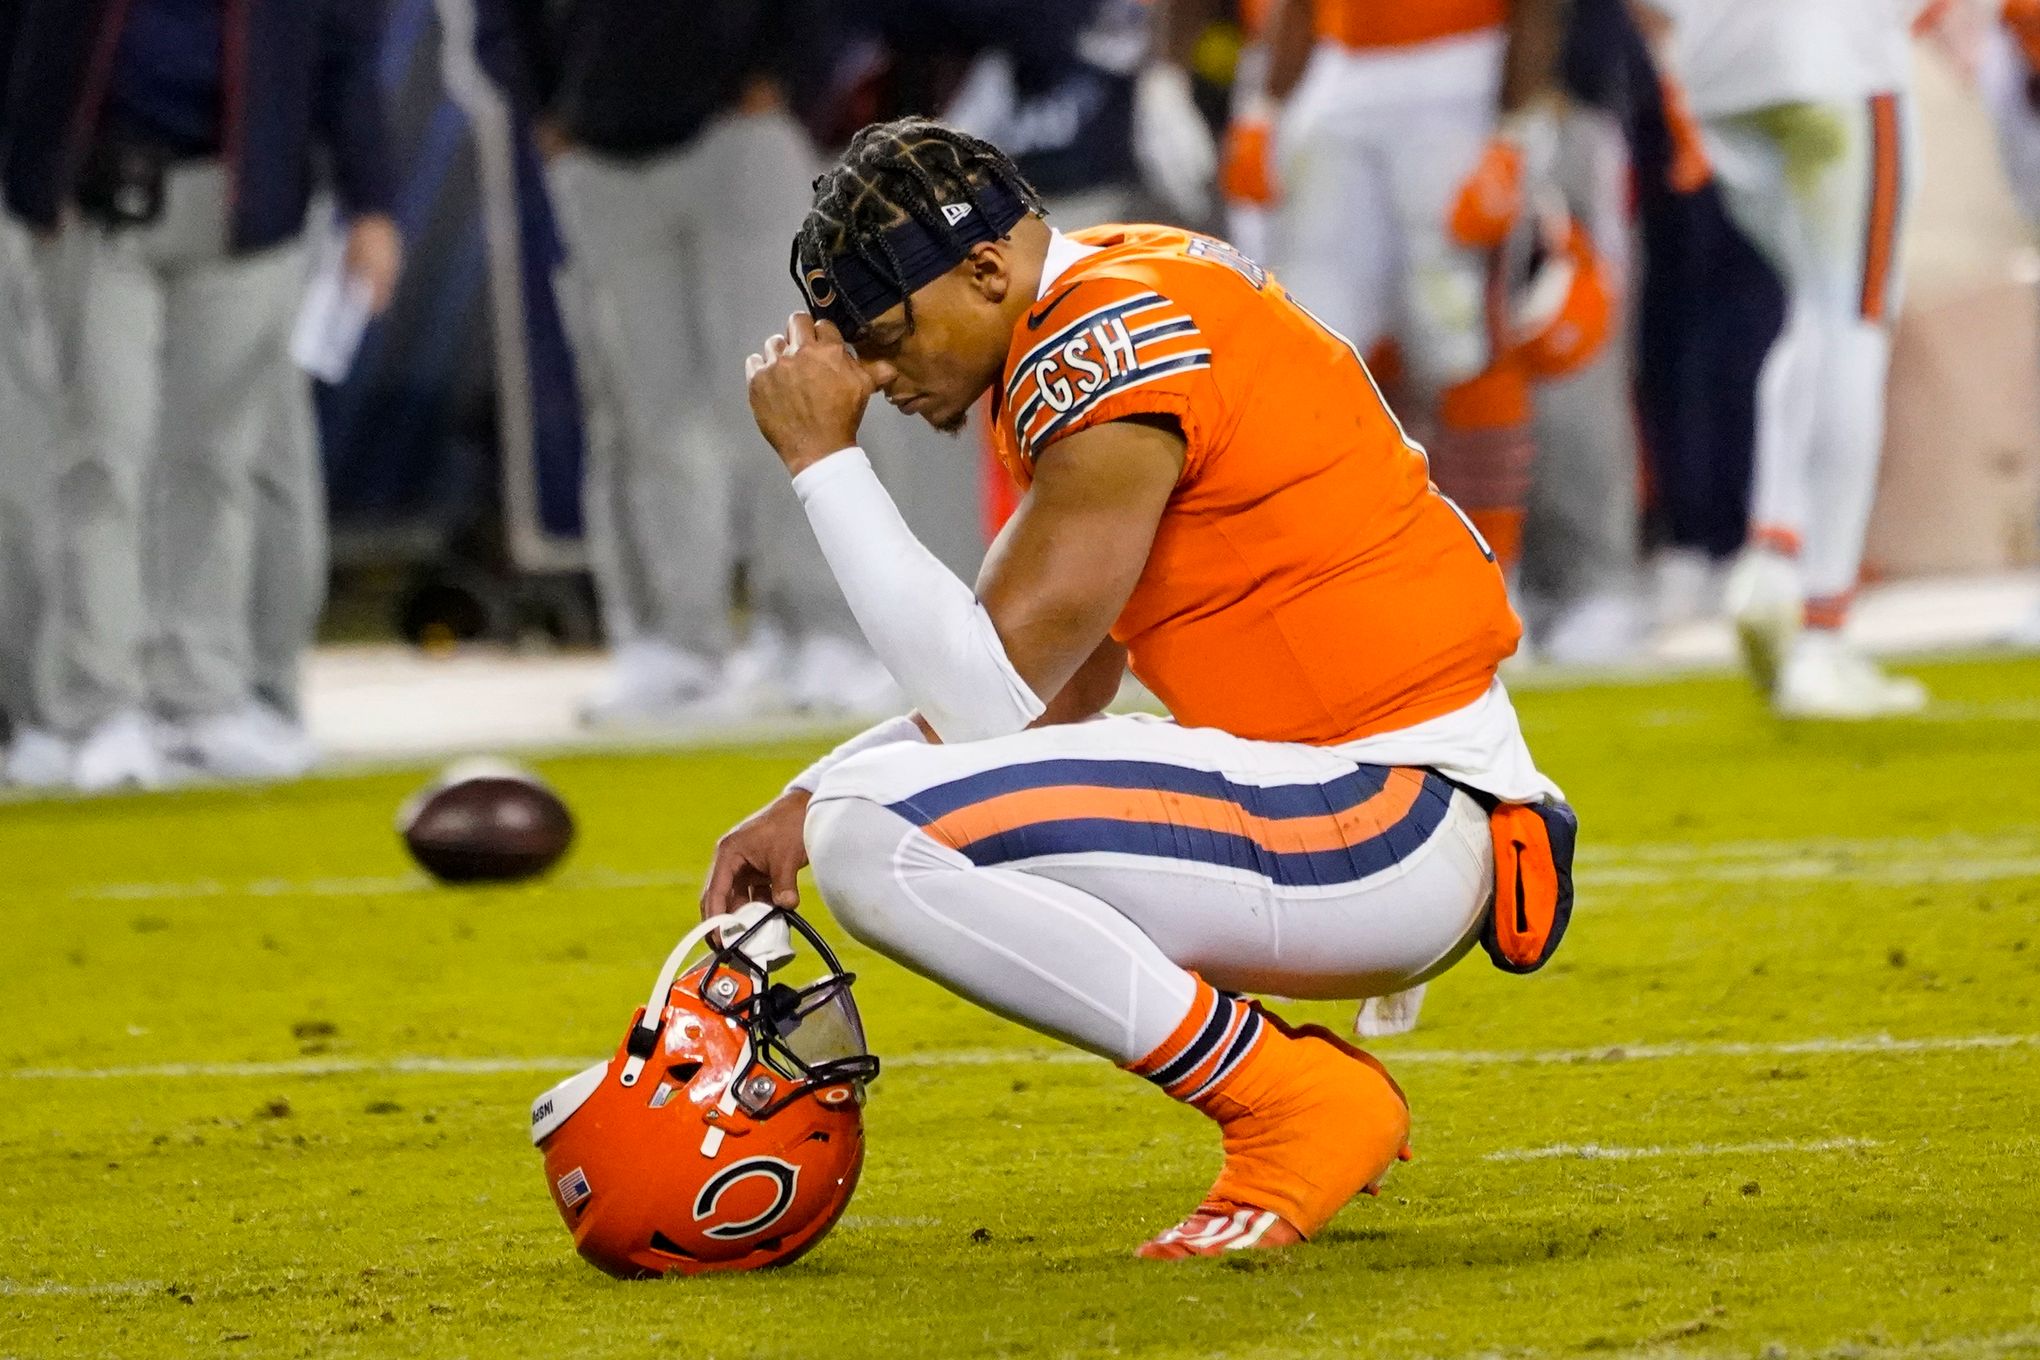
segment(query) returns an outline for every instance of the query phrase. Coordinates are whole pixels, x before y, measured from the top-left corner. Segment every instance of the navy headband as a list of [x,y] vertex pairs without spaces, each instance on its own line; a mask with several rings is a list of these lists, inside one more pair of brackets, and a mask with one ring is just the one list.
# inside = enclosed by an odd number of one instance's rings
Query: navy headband
[[[883,246],[848,250],[824,264],[803,258],[798,239],[793,250],[792,271],[815,318],[832,322],[851,340],[870,322],[963,261],[976,244],[1003,238],[1030,209],[1012,189],[1000,182],[975,186],[975,201],[943,203],[939,209],[951,229],[946,234],[913,217],[882,232]],[[895,260],[900,278],[896,282],[891,272]]]

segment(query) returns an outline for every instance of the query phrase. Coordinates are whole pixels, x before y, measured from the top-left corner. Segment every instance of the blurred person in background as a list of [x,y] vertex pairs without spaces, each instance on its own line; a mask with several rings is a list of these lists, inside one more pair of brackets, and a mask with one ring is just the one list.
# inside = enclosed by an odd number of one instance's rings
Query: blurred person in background
[[1731,221],[1707,159],[1704,135],[1677,81],[1667,76],[1636,24],[1621,31],[1640,256],[1634,276],[1637,412],[1649,477],[1648,520],[1653,545],[1652,588],[1655,624],[1667,632],[1720,614],[1724,577],[1746,542],[1756,430],[1756,399],[1763,362],[1782,325],[1786,301],[1776,273]]
[[0,779],[21,787],[50,788],[70,783],[70,748],[51,728],[47,711],[51,652],[44,633],[51,614],[49,596],[55,540],[50,516],[58,451],[56,360],[25,233],[13,221],[0,221],[0,382],[0,716],[5,718],[8,742]]
[[1735,223],[1776,269],[1789,296],[1785,326],[1766,357],[1760,388],[1750,545],[1730,576],[1728,594],[1749,672],[1782,716],[1857,718],[1918,711],[1928,701],[1924,687],[1912,678],[1888,675],[1842,635],[1859,575],[1881,453],[1891,325],[1899,295],[1897,244],[1913,172],[1910,28],[1924,0],[1638,0],[1638,7],[1703,127],[1707,155]]
[[1428,447],[1437,484],[1460,504],[1506,566],[1516,560],[1529,484],[1531,376],[1510,339],[1495,267],[1497,254],[1521,224],[1530,192],[1549,182],[1558,141],[1556,73],[1565,24],[1565,0],[1326,0],[1275,0],[1267,18],[1267,103],[1245,115],[1233,135],[1265,149],[1259,179],[1272,197],[1268,261],[1297,297],[1366,353],[1393,339],[1405,372],[1418,437]]
[[[609,673],[582,707],[589,723],[638,723],[749,711],[777,696],[806,708],[861,710],[894,702],[889,678],[869,652],[806,534],[792,493],[747,455],[757,437],[729,357],[780,325],[798,296],[788,275],[786,237],[803,216],[819,159],[792,106],[825,87],[833,9],[821,0],[716,0],[684,5],[627,0],[520,0],[517,16],[551,155],[550,178],[585,305],[590,389],[614,402],[612,437],[592,441],[585,491],[591,557],[613,656]],[[733,588],[741,563],[753,612],[746,646],[736,648]]]
[[[1996,127],[2000,152],[2012,190],[2031,223],[2040,228],[2040,0],[1990,0],[1990,12],[1978,27],[1975,62],[1978,84]],[[2007,640],[2016,646],[2040,649],[2040,608],[2014,627]]]
[[1134,151],[1135,85],[1148,49],[1147,12],[1143,0],[1053,0],[1046,4],[988,6],[976,0],[958,4],[924,0],[913,5],[881,4],[869,8],[889,12],[888,41],[900,44],[909,28],[929,29],[934,12],[943,12],[954,39],[976,52],[961,86],[943,111],[943,121],[1003,147],[1042,196],[1059,229],[1068,230],[1128,219],[1142,193],[1142,173]]
[[[1269,216],[1277,197],[1269,143],[1274,105],[1268,94],[1270,53],[1266,39],[1273,0],[1151,0],[1153,47],[1136,89],[1136,149],[1145,173],[1156,183],[1177,182],[1169,198],[1185,222],[1196,223],[1211,215],[1211,189],[1217,187],[1219,225],[1227,240],[1251,258],[1264,261],[1270,257]],[[1235,40],[1223,148],[1214,143],[1211,128],[1195,96],[1193,70],[1206,66],[1215,32]]]
[[[53,461],[54,364],[25,233],[13,221],[0,221],[0,345],[7,353],[0,365],[0,730],[8,740],[0,780],[37,788],[69,782],[68,749],[47,727],[41,662],[48,657],[40,632],[48,611],[43,594],[48,583],[50,476]],[[11,51],[19,7],[0,5],[0,52]]]
[[[1250,0],[1237,8],[1246,44],[1236,72],[1220,182],[1233,243],[1274,263],[1301,295],[1373,353],[1384,382],[1410,357],[1391,340],[1415,338],[1417,395],[1432,410],[1423,430],[1442,485],[1454,490],[1507,561],[1529,511],[1541,540],[1527,563],[1522,602],[1537,615],[1531,633],[1548,659],[1579,664],[1620,660],[1639,644],[1636,447],[1626,382],[1630,352],[1623,326],[1629,226],[1619,84],[1608,72],[1607,29],[1629,23],[1619,0],[1543,6],[1342,3],[1313,11],[1318,49],[1287,107],[1273,97],[1271,79],[1288,84],[1308,36],[1300,6]],[[1533,174],[1491,186],[1537,212],[1510,211],[1493,249],[1471,249],[1449,238],[1458,225],[1451,192],[1481,178],[1466,167],[1502,142],[1530,148]],[[1164,63],[1188,64],[1221,7],[1213,0],[1167,0],[1157,18]],[[1527,360],[1534,337],[1580,326],[1588,309],[1594,335],[1555,367]],[[1553,289],[1574,266],[1595,273],[1572,287],[1581,306],[1552,305]],[[1460,163],[1431,172],[1440,145],[1457,131]],[[1569,106],[1558,99],[1559,46],[1568,46]],[[1488,367],[1460,390],[1448,382],[1477,359]],[[1296,157],[1299,187],[1287,184],[1277,157]],[[1530,479],[1533,444],[1554,454]],[[1511,80],[1510,115],[1497,127],[1496,110]],[[1579,227],[1542,219],[1570,213]],[[1280,20],[1280,60],[1269,39]]]
[[2000,154],[2011,189],[2030,220],[2040,225],[2040,0],[1988,0],[1991,11],[1978,27],[1973,56],[1977,85],[1996,129]]
[[[1530,634],[1542,659],[1561,665],[1604,665],[1622,662],[1638,651],[1648,629],[1641,593],[1640,455],[1634,396],[1634,160],[1629,145],[1636,104],[1653,102],[1656,82],[1630,59],[1639,40],[1623,0],[1571,0],[1561,70],[1567,101],[1559,115],[1551,178],[1557,198],[1591,248],[1585,256],[1568,258],[1562,244],[1547,268],[1592,268],[1604,307],[1604,340],[1582,349],[1565,373],[1547,373],[1534,389],[1535,462],[1525,524],[1520,600],[1532,616]],[[1547,328],[1570,324],[1561,313]]]
[[281,356],[277,366],[274,415],[265,428],[270,445],[255,467],[256,520],[253,581],[250,602],[250,671],[252,692],[272,725],[279,727],[281,748],[297,750],[307,762],[316,755],[307,731],[302,689],[305,658],[314,642],[325,603],[330,566],[328,510],[320,430],[307,375],[290,356]]
[[18,12],[7,57],[6,144],[0,167],[9,212],[38,237],[34,255],[57,342],[65,434],[52,488],[58,543],[46,597],[54,602],[49,722],[73,745],[71,781],[83,791],[161,784],[175,761],[227,778],[298,774],[312,757],[302,735],[259,701],[249,623],[254,596],[258,477],[281,444],[268,437],[279,399],[278,376],[305,276],[300,237],[318,165],[328,164],[351,222],[347,258],[380,309],[394,290],[402,249],[390,211],[392,177],[375,68],[382,7],[368,0],[9,0]]
[[[1062,231],[1150,216],[1159,209],[1178,218],[1209,211],[1209,166],[1186,177],[1176,161],[1157,168],[1138,153],[1142,128],[1139,88],[1149,51],[1149,7],[1140,0],[854,0],[844,8],[853,30],[869,34],[893,76],[889,100],[871,115],[941,109],[943,122],[1004,147],[1042,196],[1051,219]],[[905,515],[932,548],[960,571],[971,572],[1018,503],[1019,489],[994,453],[985,411],[972,411],[968,430],[980,454],[969,478],[952,476],[957,457],[944,433],[883,407],[870,417],[885,438],[874,440],[882,472],[898,467],[903,475],[890,479],[902,494]],[[947,551],[958,523],[983,527],[967,555]],[[1212,133],[1192,106],[1208,162]]]

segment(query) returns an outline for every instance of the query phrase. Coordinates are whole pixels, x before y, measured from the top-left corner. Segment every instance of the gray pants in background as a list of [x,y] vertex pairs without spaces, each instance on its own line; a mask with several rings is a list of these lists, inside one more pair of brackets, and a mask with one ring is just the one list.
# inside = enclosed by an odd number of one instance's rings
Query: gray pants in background
[[61,456],[56,356],[27,231],[11,219],[0,217],[0,710],[17,726],[46,727],[48,700],[52,685],[46,636],[50,619],[56,533],[53,517],[55,471]]
[[1540,386],[1536,398],[1537,463],[1527,510],[1521,571],[1524,584],[1538,596],[1566,605],[1597,592],[1633,593],[1640,585],[1639,451],[1629,379],[1633,346],[1625,327],[1626,315],[1619,320],[1603,352],[1579,372]]
[[1607,345],[1585,368],[1560,380],[1538,385],[1534,421],[1537,452],[1524,535],[1521,580],[1534,594],[1567,605],[1595,592],[1632,592],[1640,574],[1639,449],[1630,383],[1634,303],[1628,287],[1627,152],[1620,129],[1606,113],[1575,109],[1563,125],[1557,179],[1573,211],[1598,243],[1614,289],[1616,314]]
[[585,506],[590,553],[612,642],[651,637],[713,657],[730,648],[731,584],[738,561],[748,563],[752,598],[760,614],[795,633],[823,631],[854,637],[857,631],[777,459],[758,434],[748,409],[742,362],[801,305],[787,268],[791,238],[807,211],[816,156],[797,123],[783,114],[722,117],[682,150],[631,161],[577,149],[556,161],[551,175],[583,297],[581,360],[593,405],[610,404],[592,419]]
[[257,470],[274,446],[268,435],[278,407],[278,373],[305,278],[302,251],[295,243],[252,255],[229,255],[227,176],[216,163],[175,167],[167,180],[163,216],[145,227],[116,230],[75,222],[42,247],[68,417],[76,437],[62,445],[55,487],[57,608],[50,635],[56,655],[52,723],[76,736],[123,709],[153,708],[177,718],[234,710],[252,698],[251,626]]
[[288,355],[279,356],[272,412],[264,429],[268,447],[254,468],[255,522],[250,610],[250,675],[254,697],[290,719],[302,720],[301,676],[303,660],[314,641],[328,588],[329,535],[323,461],[309,378]]

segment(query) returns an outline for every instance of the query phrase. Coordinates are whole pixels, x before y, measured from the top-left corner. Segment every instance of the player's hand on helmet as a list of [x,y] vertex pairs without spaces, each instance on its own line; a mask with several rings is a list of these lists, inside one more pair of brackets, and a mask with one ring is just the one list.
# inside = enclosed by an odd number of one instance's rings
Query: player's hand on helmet
[[753,901],[768,901],[790,910],[799,904],[798,873],[808,862],[804,836],[804,822],[811,795],[805,790],[791,789],[720,838],[701,897],[701,914],[705,918],[728,914]]
[[793,475],[827,455],[855,444],[864,411],[878,386],[833,324],[796,312],[784,333],[768,338],[761,352],[749,355],[745,367],[750,404],[759,429]]

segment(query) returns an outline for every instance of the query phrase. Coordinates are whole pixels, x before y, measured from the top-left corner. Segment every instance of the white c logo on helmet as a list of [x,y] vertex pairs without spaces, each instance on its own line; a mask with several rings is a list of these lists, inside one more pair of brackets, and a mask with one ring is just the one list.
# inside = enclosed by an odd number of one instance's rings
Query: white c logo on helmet
[[737,1223],[723,1224],[705,1230],[707,1237],[728,1240],[754,1235],[771,1226],[788,1210],[796,1194],[799,1167],[773,1157],[754,1157],[734,1164],[720,1172],[702,1187],[693,1206],[693,1219],[700,1222],[712,1216],[721,1197],[740,1181],[761,1175],[775,1182],[776,1192],[771,1203],[754,1217]]

